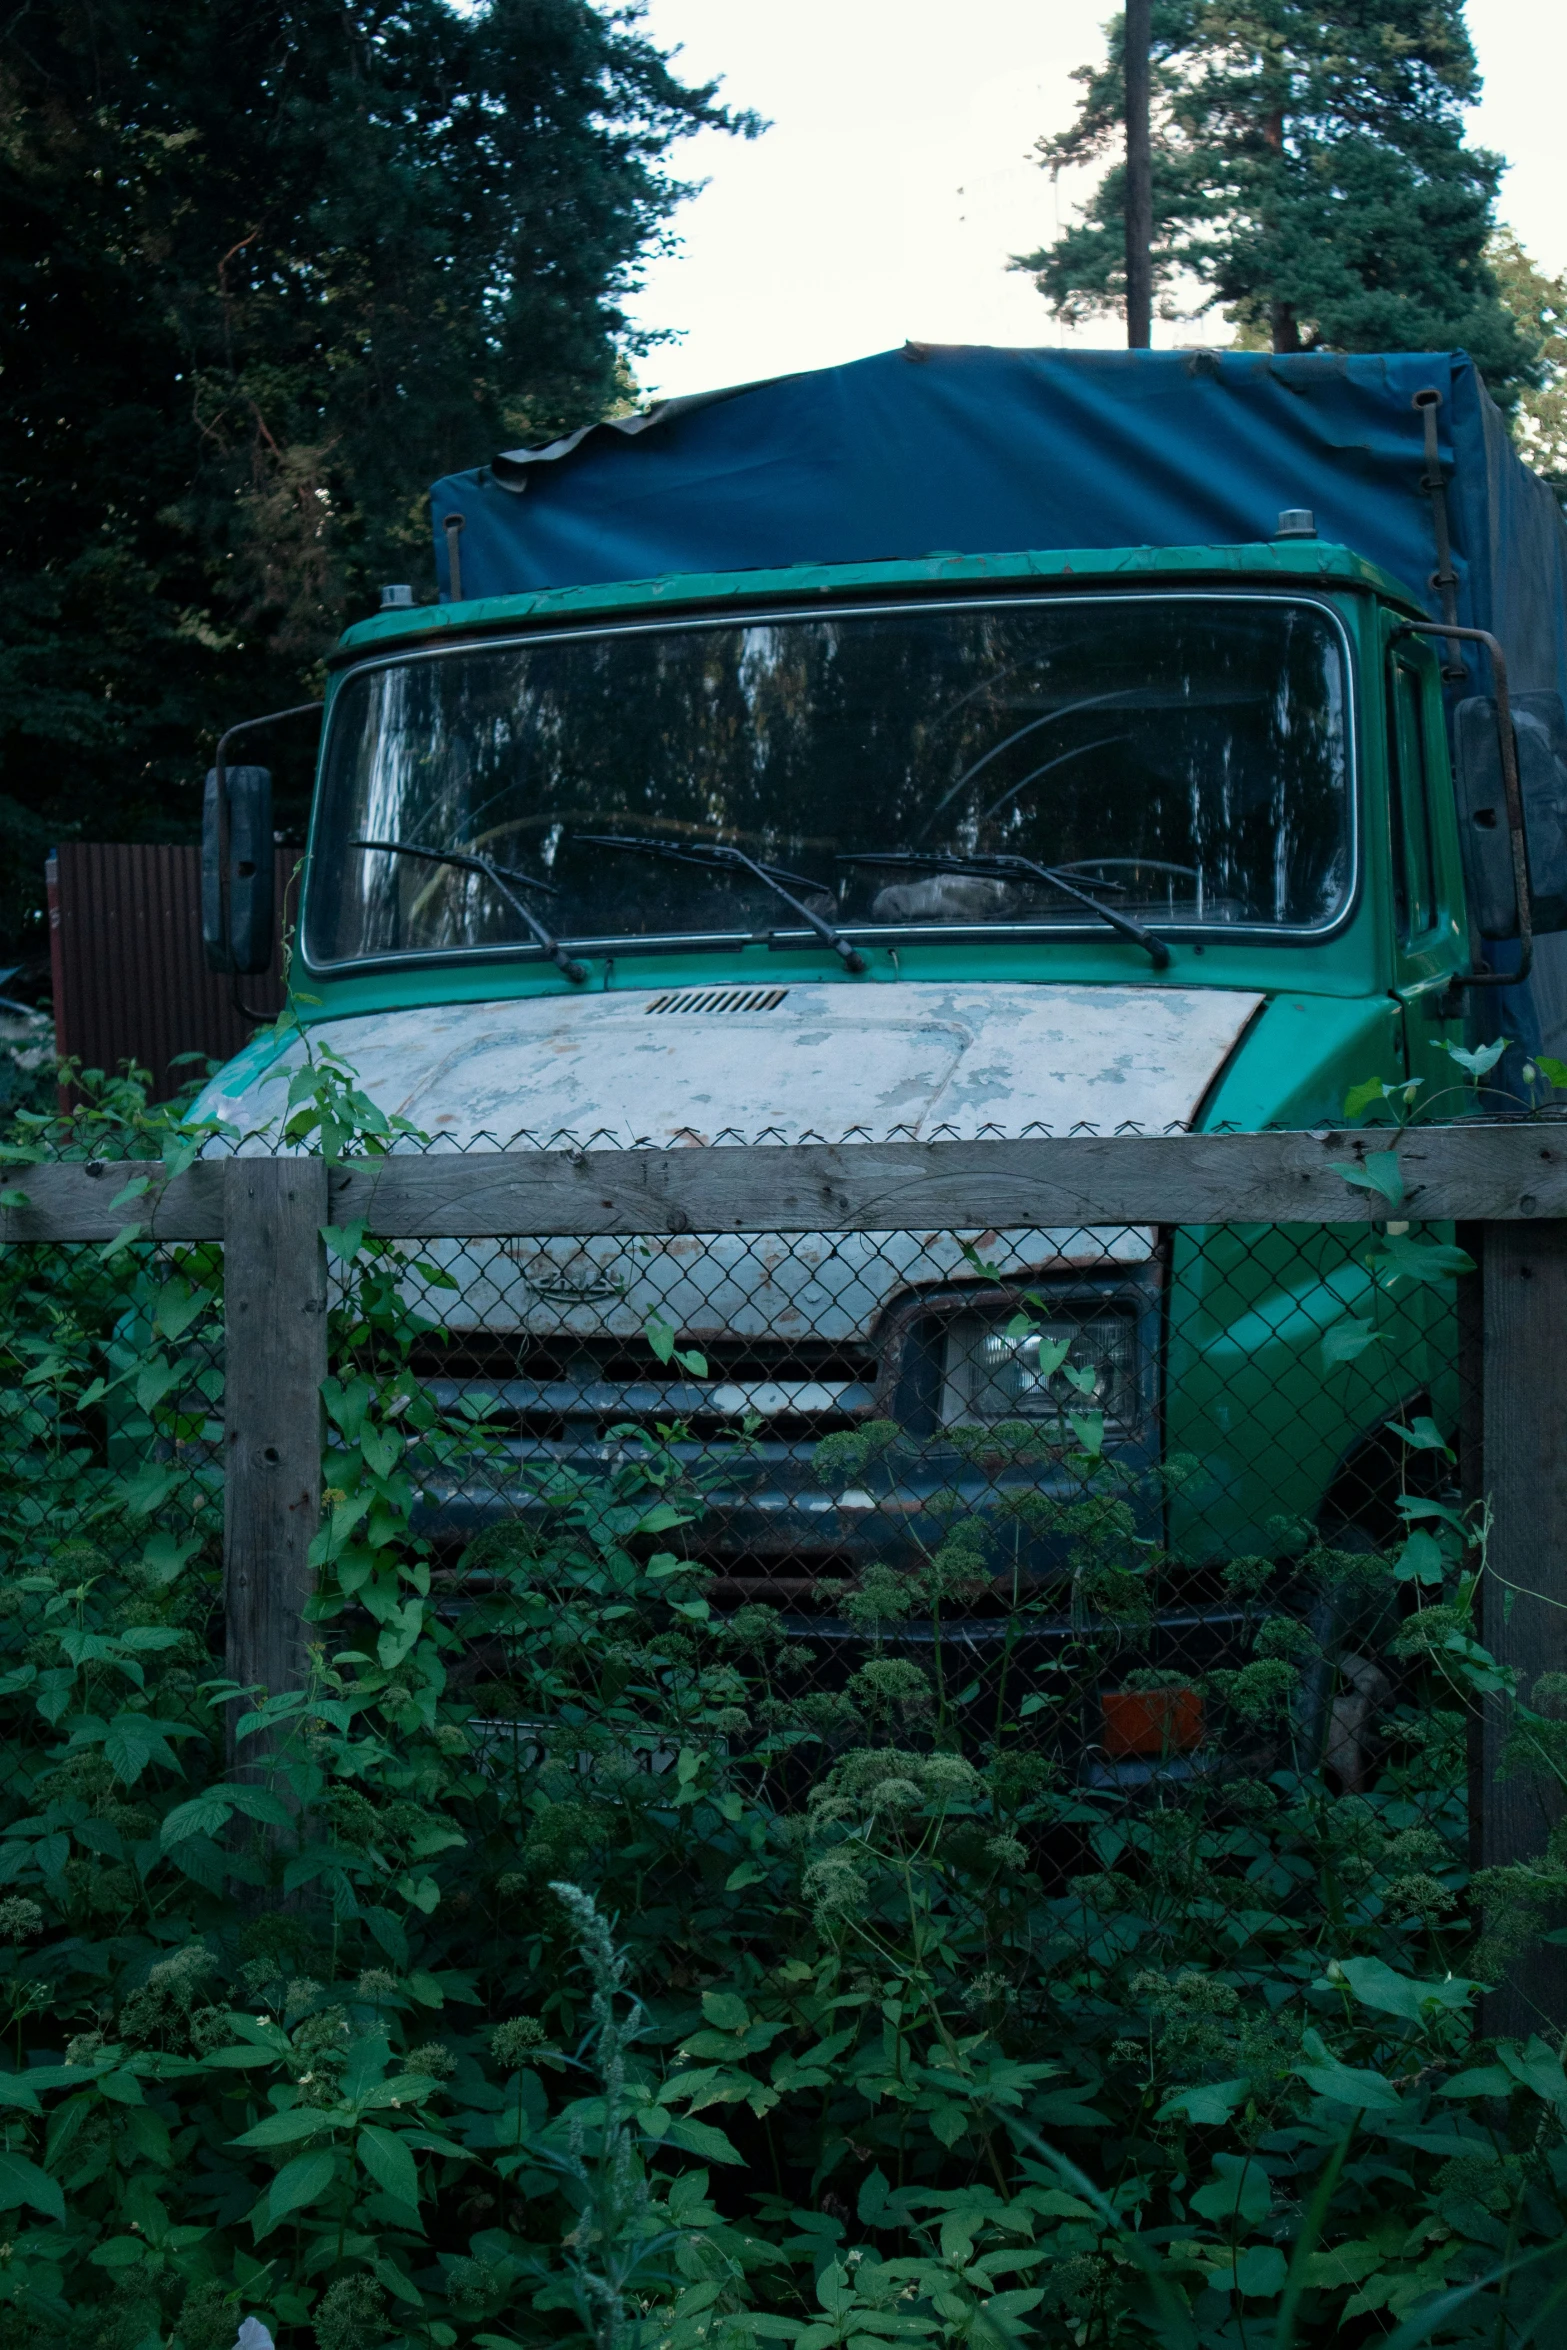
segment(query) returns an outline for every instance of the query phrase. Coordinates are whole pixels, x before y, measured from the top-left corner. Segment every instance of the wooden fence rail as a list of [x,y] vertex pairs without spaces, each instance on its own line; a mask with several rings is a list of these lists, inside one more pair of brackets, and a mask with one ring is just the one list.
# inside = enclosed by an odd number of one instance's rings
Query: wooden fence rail
[[[382,1237],[448,1239],[689,1233],[950,1232],[1124,1225],[1363,1224],[1393,1214],[1457,1224],[1479,1270],[1462,1284],[1467,1393],[1483,1400],[1463,1439],[1466,1488],[1490,1499],[1492,1583],[1483,1626],[1489,1647],[1525,1681],[1567,1670],[1567,1126],[1470,1124],[1409,1130],[701,1148],[410,1154],[333,1165],[297,1156],[205,1160],[169,1181],[157,1164],[67,1163],[29,1168],[14,1178],[26,1202],[0,1212],[0,1242],[103,1241],[139,1218],[148,1237],[226,1243],[226,1592],[230,1671],[237,1680],[286,1687],[299,1669],[307,1546],[318,1517],[326,1321],[321,1225],[359,1222]],[[1477,1856],[1489,1866],[1538,1858],[1561,1809],[1535,1782],[1498,1777],[1506,1708],[1490,1704],[1480,1726],[1473,1798]],[[1567,2025],[1567,1953],[1542,1947],[1516,1969],[1486,2019],[1493,2031]],[[1402,1207],[1334,1171],[1391,1151],[1405,1187]],[[120,1195],[140,1175],[149,1187],[129,1202]]]
[[[328,1169],[331,1216],[393,1238],[634,1235],[667,1232],[787,1232],[1235,1222],[1358,1223],[1388,1213],[1385,1198],[1348,1185],[1333,1167],[1393,1151],[1402,1174],[1410,1214],[1431,1221],[1543,1222],[1567,1216],[1567,1125],[1468,1125],[1444,1128],[1263,1133],[621,1150],[438,1152],[345,1162]],[[0,1211],[0,1241],[107,1240],[138,1214],[156,1238],[217,1241],[228,1233],[229,1170],[255,1161],[211,1159],[167,1181],[158,1163],[70,1162],[25,1171],[27,1206]],[[152,1188],[131,1207],[113,1204],[126,1185],[143,1177]]]

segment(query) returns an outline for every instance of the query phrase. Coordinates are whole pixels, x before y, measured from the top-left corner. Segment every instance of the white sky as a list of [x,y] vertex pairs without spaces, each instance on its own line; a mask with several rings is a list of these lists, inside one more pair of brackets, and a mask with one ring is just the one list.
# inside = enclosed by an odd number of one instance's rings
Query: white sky
[[[652,263],[632,312],[643,326],[680,329],[681,340],[649,354],[637,371],[647,391],[674,394],[837,362],[912,340],[1037,344],[1068,342],[1025,275],[1006,271],[1007,255],[1050,242],[1084,186],[1053,182],[1028,159],[1035,137],[1064,127],[1073,113],[1072,67],[1101,54],[1105,0],[745,0],[648,0],[646,27],[664,48],[680,45],[687,79],[722,75],[730,103],[759,110],[774,126],[752,145],[706,133],[684,144],[676,168],[709,184],[674,220],[680,249]],[[1469,21],[1487,83],[1470,135],[1510,158],[1500,210],[1536,258],[1556,272],[1567,266],[1567,184],[1560,96],[1567,83],[1567,10],[1549,0],[1470,0]],[[1217,315],[1200,327],[1155,325],[1156,343],[1228,339]],[[1074,339],[1116,344],[1120,324],[1109,320]]]

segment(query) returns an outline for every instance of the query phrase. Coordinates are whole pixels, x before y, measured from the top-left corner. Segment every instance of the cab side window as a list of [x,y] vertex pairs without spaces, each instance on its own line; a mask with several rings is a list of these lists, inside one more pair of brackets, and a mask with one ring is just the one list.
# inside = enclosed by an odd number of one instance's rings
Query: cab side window
[[1410,945],[1425,936],[1436,926],[1439,912],[1434,841],[1429,800],[1429,763],[1424,686],[1419,670],[1395,654],[1388,667],[1388,729],[1393,878],[1397,934],[1401,944]]

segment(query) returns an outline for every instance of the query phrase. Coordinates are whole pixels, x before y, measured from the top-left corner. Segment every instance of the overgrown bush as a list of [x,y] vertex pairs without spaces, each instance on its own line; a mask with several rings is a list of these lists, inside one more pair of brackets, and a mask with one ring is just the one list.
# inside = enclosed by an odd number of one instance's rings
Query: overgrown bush
[[[986,1580],[988,1528],[954,1511],[937,1547],[842,1594],[865,1661],[823,1687],[773,1609],[716,1610],[688,1549],[708,1503],[673,1430],[626,1437],[600,1475],[557,1469],[448,1576],[415,1530],[420,1490],[496,1446],[483,1401],[443,1413],[414,1377],[409,1258],[358,1230],[338,1231],[314,1677],[302,1694],[235,1693],[221,1677],[221,1255],[143,1238],[146,1197],[131,1193],[113,1243],[0,1253],[3,1830],[0,1911],[0,2321],[10,2342],[97,2350],[225,2350],[243,2313],[320,2350],[546,2344],[872,2350],[891,2341],[1213,2346],[1561,2340],[1567,2087],[1556,2043],[1478,2044],[1474,1910],[1464,1861],[1464,1710],[1498,1678],[1471,1634],[1478,1531],[1427,1507],[1396,1558],[1322,1549],[1299,1529],[1227,1573],[1250,1645],[1208,1683],[1201,1767],[1095,1789],[1075,1770],[1080,1699],[1169,1573],[1083,1417],[1068,1444],[1077,1500],[1017,1499],[1060,1562],[1056,1586],[1017,1588],[1004,1670],[959,1689],[890,1636],[914,1610],[941,1622]],[[1382,1759],[1354,1792],[1323,1771],[1304,1729],[1329,1670],[1311,1633],[1350,1593],[1406,1678],[1362,1687]],[[204,1137],[120,1085],[68,1117],[24,1120],[10,1156],[17,1191],[34,1156],[189,1158]],[[296,1080],[289,1132],[298,1146],[375,1151],[396,1137],[319,1049]],[[1556,1922],[1564,1856],[1490,1890],[1493,1951]],[[1549,1703],[1519,1717],[1528,1767],[1560,1772],[1567,1738]],[[1077,1627],[1063,1668],[1039,1670],[1020,1634],[1044,1607]],[[861,1432],[858,1474],[897,1432]]]

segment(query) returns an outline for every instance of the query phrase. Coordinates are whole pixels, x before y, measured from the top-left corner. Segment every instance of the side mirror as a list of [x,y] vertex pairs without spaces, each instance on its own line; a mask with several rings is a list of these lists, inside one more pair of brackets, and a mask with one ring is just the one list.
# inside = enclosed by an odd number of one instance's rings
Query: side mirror
[[204,798],[201,873],[203,947],[209,969],[225,974],[260,974],[271,969],[276,946],[275,865],[271,770],[257,766],[226,766],[221,800],[216,768],[207,773]]
[[[1496,700],[1486,695],[1464,700],[1454,713],[1455,775],[1461,843],[1470,904],[1480,936],[1488,940],[1511,939],[1520,935]],[[1511,700],[1535,933],[1567,930],[1567,707],[1555,691],[1515,693]]]

